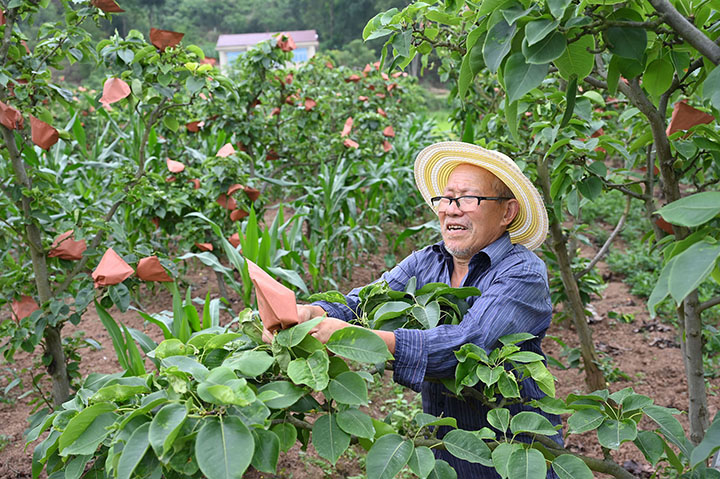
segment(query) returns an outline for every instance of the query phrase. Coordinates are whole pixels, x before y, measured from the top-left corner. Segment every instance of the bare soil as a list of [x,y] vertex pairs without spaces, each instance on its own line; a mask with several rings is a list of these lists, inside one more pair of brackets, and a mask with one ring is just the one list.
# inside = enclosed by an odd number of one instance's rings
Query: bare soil
[[[688,398],[683,363],[675,329],[666,325],[649,319],[643,300],[630,295],[622,279],[603,271],[610,280],[601,298],[596,298],[591,302],[597,314],[591,325],[596,349],[610,356],[613,366],[624,373],[626,378],[609,384],[609,390],[614,391],[631,386],[637,392],[654,398],[656,404],[687,412]],[[31,374],[41,371],[32,365],[38,361],[26,353],[18,353],[14,364],[0,363],[0,391],[4,390],[11,378],[10,369],[17,371],[23,379],[23,386],[11,389],[7,402],[0,402],[0,478],[31,478],[32,445],[25,447],[23,436],[27,418],[32,409],[29,401],[37,395],[17,397],[31,388]],[[296,445],[289,453],[281,455],[276,476],[249,471],[247,477],[311,478],[324,477],[342,478],[363,476],[358,459],[363,453],[358,447],[350,458],[342,458],[334,468],[316,455],[310,446],[305,453]],[[79,327],[67,326],[64,334],[83,331],[87,337],[93,338],[104,346],[99,350],[82,350],[81,372],[83,376],[91,372],[111,373],[119,370],[112,344],[95,311],[92,307],[84,316]],[[350,280],[341,285],[344,289],[356,285],[366,284],[386,268],[383,258],[383,252],[363,258]],[[218,290],[214,272],[197,264],[191,267],[184,280],[193,287],[193,296],[204,297],[208,289],[215,298]],[[577,369],[555,369],[551,372],[557,377],[557,396],[565,398],[569,393],[585,393],[584,375]],[[639,477],[650,477],[651,468],[632,444],[626,444],[612,456]],[[143,288],[140,300],[145,311],[154,312],[171,309],[171,297],[162,287],[151,291]],[[602,458],[602,453],[592,432],[579,437],[574,436],[567,439],[567,444],[572,451]],[[142,331],[157,340],[161,339],[158,328],[144,322],[138,313],[111,311],[116,320]],[[553,323],[547,334],[558,338],[571,347],[579,346],[577,336],[570,322]],[[720,406],[717,394],[720,380],[711,378],[709,393],[710,418],[714,416]],[[546,338],[544,345],[546,353],[561,359],[562,349],[556,341]],[[608,318],[608,312],[635,315],[632,324]],[[381,414],[383,399],[377,396],[370,408]],[[682,413],[678,418],[687,430],[687,415]],[[236,311],[240,309],[240,301],[230,293]],[[414,393],[409,391],[403,395],[406,401],[412,400]],[[383,390],[392,395],[392,386],[388,383]],[[50,387],[44,383],[46,394]]]

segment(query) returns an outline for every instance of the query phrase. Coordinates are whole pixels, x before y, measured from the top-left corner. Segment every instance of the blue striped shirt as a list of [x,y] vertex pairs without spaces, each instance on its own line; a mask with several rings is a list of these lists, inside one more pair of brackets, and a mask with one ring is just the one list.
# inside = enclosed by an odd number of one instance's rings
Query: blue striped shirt
[[[473,430],[489,426],[486,419],[487,408],[478,401],[471,399],[460,400],[451,395],[442,385],[424,379],[454,377],[457,360],[454,354],[463,344],[474,343],[489,352],[500,345],[498,339],[504,335],[525,332],[538,336],[521,344],[520,349],[542,354],[541,341],[551,321],[552,309],[548,285],[546,267],[543,261],[523,246],[512,244],[507,233],[472,257],[462,286],[475,286],[482,292],[481,296],[466,298],[470,308],[458,325],[441,325],[428,330],[401,329],[395,330],[394,381],[422,393],[424,411],[435,416],[455,417],[459,428]],[[441,242],[413,253],[381,278],[394,290],[402,291],[411,277],[417,277],[417,289],[432,281],[450,284],[453,267],[452,257]],[[459,478],[493,478],[500,477],[493,469],[457,459],[445,451],[435,451],[437,457],[445,460],[456,470]],[[338,303],[317,302],[330,316],[348,321],[354,318],[358,305],[360,288],[356,288],[347,295],[346,299],[350,308]],[[527,379],[522,382],[521,394],[526,398],[540,399],[544,394],[533,380]],[[512,405],[508,407],[512,415],[523,410],[529,410],[541,413],[556,425],[560,425],[560,418],[523,405]],[[442,437],[449,429],[442,427],[438,437]],[[562,444],[559,433],[554,439]]]

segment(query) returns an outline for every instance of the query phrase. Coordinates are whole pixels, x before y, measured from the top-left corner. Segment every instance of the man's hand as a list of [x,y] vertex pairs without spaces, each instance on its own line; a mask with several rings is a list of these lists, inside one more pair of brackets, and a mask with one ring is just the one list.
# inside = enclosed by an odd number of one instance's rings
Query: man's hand
[[[352,325],[342,320],[335,318],[326,318],[310,331],[310,334],[322,343],[327,343],[331,335],[336,331]],[[395,353],[395,337],[393,331],[370,330],[381,338],[385,343],[390,353],[394,355]]]
[[315,305],[297,305],[297,311],[299,323],[302,323],[317,317],[322,316],[327,314],[323,308],[319,306]]
[[326,343],[332,334],[338,330],[350,326],[347,322],[336,318],[327,318],[322,321],[310,331],[310,334],[322,343]]
[[[320,306],[312,305],[296,305],[299,323],[302,323],[314,318],[328,314]],[[263,326],[263,331],[262,338],[265,343],[271,344],[273,340],[275,331],[268,330]]]

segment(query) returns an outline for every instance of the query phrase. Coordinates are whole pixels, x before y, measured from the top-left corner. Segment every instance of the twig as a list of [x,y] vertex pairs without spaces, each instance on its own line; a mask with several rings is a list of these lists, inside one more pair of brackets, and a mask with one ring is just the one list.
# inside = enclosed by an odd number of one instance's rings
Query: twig
[[699,304],[696,309],[697,313],[699,314],[703,312],[705,310],[720,304],[720,296],[719,296]]
[[571,455],[580,458],[592,471],[600,472],[612,475],[620,479],[636,479],[635,476],[616,463],[611,458],[602,460],[570,452],[565,448],[556,443],[547,436],[531,434],[531,436],[539,443],[546,448],[557,457],[557,456],[565,454]]
[[631,198],[629,195],[626,199],[626,205],[623,213],[614,229],[601,248],[586,268],[574,275],[575,279],[578,280],[583,276],[591,271],[594,266],[605,256],[611,244],[623,228],[631,206]]
[[676,10],[668,0],[649,0],[654,9],[662,14],[664,22],[668,24],[678,35],[694,47],[704,56],[716,65],[720,64],[720,47],[716,44]]
[[[139,181],[145,173],[145,146],[148,140],[152,127],[157,120],[161,112],[165,111],[164,105],[167,100],[165,97],[155,108],[151,113],[149,117],[140,147],[138,157],[138,169],[133,180],[125,186],[124,193],[127,194]],[[66,277],[63,283],[56,289],[55,294],[57,296],[61,295],[70,285],[76,275],[80,272],[87,262],[89,257],[84,255],[76,264],[73,269]],[[108,223],[112,218],[120,206],[125,201],[126,195],[113,204],[104,218],[103,222]],[[90,245],[89,249],[93,250],[98,247],[104,236],[105,230],[101,228],[94,237]]]

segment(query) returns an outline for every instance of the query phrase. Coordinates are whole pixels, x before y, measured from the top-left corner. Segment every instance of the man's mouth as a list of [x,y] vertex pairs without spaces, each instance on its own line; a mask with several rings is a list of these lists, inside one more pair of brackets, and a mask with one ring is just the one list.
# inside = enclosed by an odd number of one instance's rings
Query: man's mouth
[[449,225],[445,228],[450,231],[458,231],[467,230],[468,228],[464,226],[460,225]]

